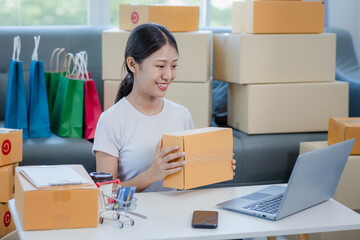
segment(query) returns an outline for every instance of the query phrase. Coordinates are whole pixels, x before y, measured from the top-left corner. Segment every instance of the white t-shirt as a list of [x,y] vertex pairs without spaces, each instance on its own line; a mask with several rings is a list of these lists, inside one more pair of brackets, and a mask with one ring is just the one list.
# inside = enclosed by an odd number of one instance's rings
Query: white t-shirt
[[[131,179],[148,169],[152,164],[157,143],[162,138],[162,134],[186,130],[193,129],[194,127],[190,112],[185,107],[163,98],[164,102],[163,109],[157,115],[149,116],[142,114],[129,103],[125,97],[106,111],[101,114],[98,122],[92,152],[101,151],[119,158],[118,176],[121,181],[126,181]],[[162,181],[158,181],[147,188],[146,191],[159,191],[170,190],[162,187]]]

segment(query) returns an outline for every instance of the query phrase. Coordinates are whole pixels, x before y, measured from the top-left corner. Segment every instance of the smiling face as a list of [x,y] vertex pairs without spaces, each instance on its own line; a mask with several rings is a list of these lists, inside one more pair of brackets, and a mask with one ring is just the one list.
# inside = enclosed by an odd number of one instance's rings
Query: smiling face
[[174,47],[169,44],[166,44],[161,48],[145,59],[143,61],[141,64],[136,63],[132,58],[128,58],[127,62],[129,67],[133,73],[134,77],[134,85],[131,94],[136,94],[137,97],[141,97],[147,100],[151,100],[159,98],[164,97],[169,86],[171,82],[175,79],[177,71],[176,69],[177,65],[178,56],[177,52]]

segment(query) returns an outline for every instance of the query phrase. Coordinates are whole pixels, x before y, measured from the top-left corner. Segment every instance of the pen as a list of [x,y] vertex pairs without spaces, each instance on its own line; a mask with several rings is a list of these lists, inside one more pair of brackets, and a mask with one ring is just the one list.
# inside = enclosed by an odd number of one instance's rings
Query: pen
[[130,211],[128,213],[133,215],[136,216],[146,219],[147,219],[147,216],[134,212]]
[[53,183],[49,183],[50,186],[58,186],[73,185],[79,185],[84,183],[82,182],[61,182],[63,183],[57,182],[59,183],[54,182]]

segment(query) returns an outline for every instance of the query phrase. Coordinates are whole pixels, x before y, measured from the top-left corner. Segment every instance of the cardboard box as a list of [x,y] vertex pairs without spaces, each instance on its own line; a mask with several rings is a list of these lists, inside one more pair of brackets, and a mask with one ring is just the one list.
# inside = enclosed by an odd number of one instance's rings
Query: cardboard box
[[18,163],[14,163],[16,164],[12,164],[0,167],[0,202],[7,202],[14,197],[15,187],[15,169],[18,165]]
[[281,83],[304,82],[326,82],[335,80],[336,44],[336,35],[325,33],[323,34],[214,34],[214,56],[213,73],[214,79],[230,82],[243,84],[264,83]]
[[324,6],[323,2],[317,1],[244,1],[240,2],[234,2],[232,9],[232,33],[239,33],[244,32],[249,33],[322,33],[324,30]]
[[1,128],[0,129],[0,146],[1,150],[0,155],[0,166],[7,165],[18,162],[22,162],[22,145],[23,141],[22,136],[22,130],[15,129]]
[[[354,210],[360,210],[360,188],[357,186],[360,182],[360,156],[356,155],[350,155],[348,159],[347,163],[341,177],[334,195],[333,198],[348,207]],[[327,141],[316,141],[312,142],[300,142],[300,154],[304,153],[323,148],[328,146]]]
[[15,230],[16,228],[14,224],[13,219],[8,206],[8,203],[0,203],[0,238]]
[[15,181],[15,205],[24,230],[60,229],[65,228],[79,228],[96,227],[98,223],[98,189],[82,165],[66,165],[70,166],[83,177],[89,180],[90,184],[82,185],[55,186],[44,188],[37,188],[28,181],[20,172],[24,167],[20,167],[16,168]]
[[328,127],[328,119],[331,117],[344,117],[348,116],[349,89],[348,83],[336,81],[325,83],[302,83],[280,84],[261,84],[245,85],[230,83],[228,94],[228,125],[240,130],[249,134],[282,133],[327,131]]
[[351,152],[351,154],[360,154],[360,118],[352,117],[350,118],[330,118],[329,120],[328,135],[328,144],[331,145],[340,142],[355,138],[355,142]]
[[156,23],[165,26],[169,30],[174,32],[197,31],[199,22],[199,6],[176,6],[154,5],[126,4],[120,4],[119,13],[119,28],[123,30],[132,30],[137,26],[146,23]]
[[[167,176],[163,181],[164,188],[165,187],[180,189],[188,189],[202,186],[233,179],[232,161],[233,157],[233,145],[232,128],[219,128],[211,127],[166,134],[163,134],[163,144],[164,148],[176,145],[179,146],[179,150],[185,152],[186,165],[178,172]],[[183,157],[175,160],[176,161],[184,161]]]
[[[212,81],[210,80],[204,83],[172,82],[165,96],[165,98],[172,101],[182,105],[186,107],[190,112],[192,116],[195,128],[202,128],[210,126],[211,122],[212,106],[212,90],[211,92]],[[122,81],[118,81],[104,80],[104,111],[111,107],[115,103],[116,95]],[[186,93],[186,97],[184,97],[184,93]]]
[[209,127],[211,123],[212,109],[212,81],[210,80],[204,83],[197,83],[175,82],[171,83],[171,85],[168,90],[165,97],[170,100],[182,105],[186,107],[191,113],[195,128],[202,128]]
[[[175,33],[173,34],[177,42],[179,54],[178,66],[177,71],[177,76],[174,81],[179,82],[207,82],[210,77],[210,69],[212,38],[212,31],[195,31],[191,32]],[[123,80],[126,74],[123,68],[125,49],[130,32],[127,32],[115,28],[106,30],[102,34],[102,78],[105,80]]]

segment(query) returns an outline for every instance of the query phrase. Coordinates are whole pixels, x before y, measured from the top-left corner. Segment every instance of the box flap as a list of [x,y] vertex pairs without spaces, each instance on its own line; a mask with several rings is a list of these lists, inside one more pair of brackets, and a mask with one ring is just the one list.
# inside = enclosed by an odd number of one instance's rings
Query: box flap
[[[185,167],[183,167],[180,171],[172,174],[164,178],[163,185],[165,187],[167,187],[179,189],[183,189],[184,187],[184,171]],[[163,137],[163,148],[165,148],[173,146],[179,146],[179,149],[175,152],[181,152],[185,151],[183,141],[183,137],[179,136],[164,134]],[[179,162],[184,160],[183,156],[174,160],[172,161],[175,162]]]

